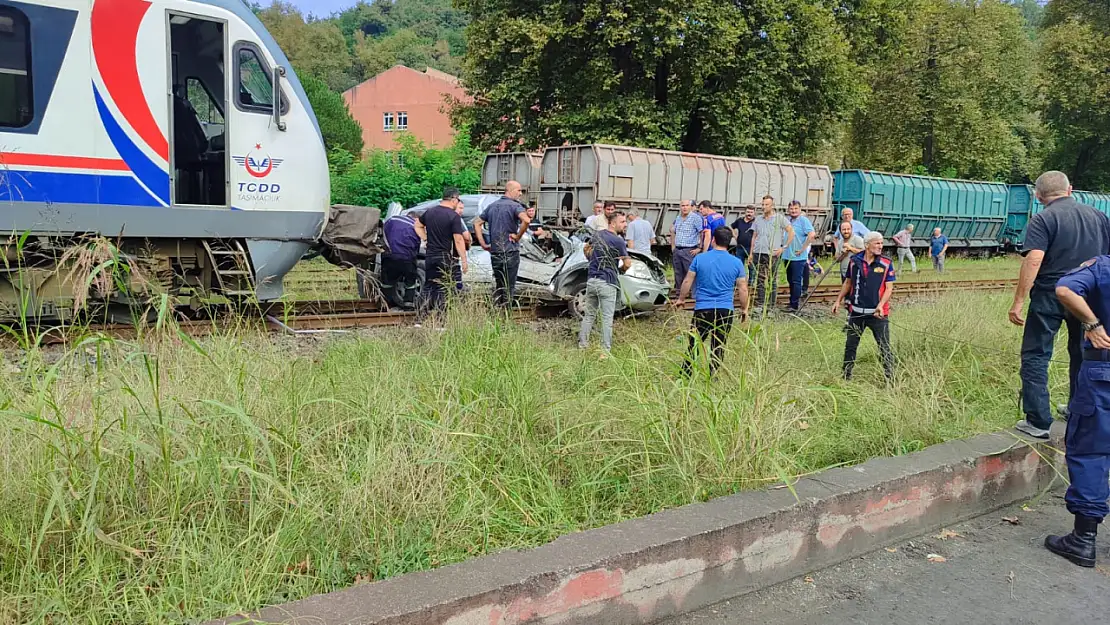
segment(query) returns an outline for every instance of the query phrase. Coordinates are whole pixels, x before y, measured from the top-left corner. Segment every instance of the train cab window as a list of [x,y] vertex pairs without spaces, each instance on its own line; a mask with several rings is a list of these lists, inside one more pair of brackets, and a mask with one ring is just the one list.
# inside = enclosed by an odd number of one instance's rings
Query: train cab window
[[[270,67],[263,59],[258,49],[251,44],[241,43],[236,46],[236,62],[239,79],[238,92],[236,102],[239,108],[245,111],[270,114],[273,110],[273,85]],[[282,96],[281,101],[281,108],[283,114],[288,112],[288,101]]]
[[31,55],[29,22],[23,13],[13,8],[0,7],[0,127],[22,127],[30,124],[34,116],[31,75]]

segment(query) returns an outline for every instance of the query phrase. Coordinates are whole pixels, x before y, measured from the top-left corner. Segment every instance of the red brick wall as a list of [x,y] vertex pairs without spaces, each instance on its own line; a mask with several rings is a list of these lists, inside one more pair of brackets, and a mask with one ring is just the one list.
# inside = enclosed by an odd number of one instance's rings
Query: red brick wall
[[451,144],[453,133],[445,99],[447,95],[469,102],[463,89],[454,81],[439,77],[444,75],[434,72],[430,75],[398,65],[350,89],[342,95],[352,115],[362,125],[365,148],[395,149],[394,139],[398,131],[385,131],[383,127],[383,115],[387,112],[393,113],[395,126],[397,112],[406,112],[408,116],[408,132],[430,145],[445,146]]

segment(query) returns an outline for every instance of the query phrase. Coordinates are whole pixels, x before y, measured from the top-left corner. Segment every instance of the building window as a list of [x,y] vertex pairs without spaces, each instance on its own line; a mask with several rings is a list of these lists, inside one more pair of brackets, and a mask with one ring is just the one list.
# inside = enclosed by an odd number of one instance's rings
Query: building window
[[383,131],[390,131],[394,130],[394,116],[392,112],[387,112],[383,114]]
[[407,122],[407,112],[397,112],[397,130],[407,130],[408,123]]
[[31,123],[34,116],[31,74],[31,52],[28,20],[22,12],[10,7],[0,7],[0,127],[24,127]]

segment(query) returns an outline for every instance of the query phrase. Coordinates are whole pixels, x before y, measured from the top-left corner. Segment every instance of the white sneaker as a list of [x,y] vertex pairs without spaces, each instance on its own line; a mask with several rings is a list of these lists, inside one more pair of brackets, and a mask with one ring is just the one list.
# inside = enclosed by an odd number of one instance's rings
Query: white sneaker
[[1057,414],[1065,421],[1067,421],[1070,415],[1068,404],[1057,404]]
[[1039,428],[1029,423],[1023,419],[1015,424],[1014,428],[1019,431],[1031,437],[1041,439],[1049,439],[1049,430]]

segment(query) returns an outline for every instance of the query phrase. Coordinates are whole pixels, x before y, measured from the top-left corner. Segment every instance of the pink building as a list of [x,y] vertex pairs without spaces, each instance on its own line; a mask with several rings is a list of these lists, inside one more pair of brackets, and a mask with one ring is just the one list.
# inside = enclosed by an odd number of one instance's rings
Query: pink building
[[389,150],[396,147],[394,139],[397,132],[407,131],[429,145],[445,146],[451,143],[454,133],[447,110],[448,97],[471,102],[456,77],[431,68],[421,72],[402,65],[395,66],[344,92],[343,97],[351,114],[362,126],[366,150],[377,148]]

